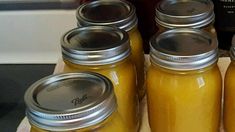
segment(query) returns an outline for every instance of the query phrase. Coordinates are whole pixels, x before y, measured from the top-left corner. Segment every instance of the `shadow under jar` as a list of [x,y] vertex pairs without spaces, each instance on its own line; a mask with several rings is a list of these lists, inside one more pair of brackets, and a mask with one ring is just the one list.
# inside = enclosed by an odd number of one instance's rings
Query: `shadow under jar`
[[221,97],[221,92],[222,82],[220,72],[217,65],[217,39],[206,32],[194,29],[174,29],[160,34],[157,38],[156,34],[150,41],[150,57],[151,65],[148,70],[147,75],[147,97],[148,103],[149,121],[152,132],[218,132],[220,123]]
[[29,121],[31,125],[31,132],[57,132],[61,131],[66,132],[92,132],[96,131],[103,132],[108,132],[112,131],[117,132],[129,132],[126,126],[118,112],[117,109],[116,97],[115,97],[113,89],[113,85],[109,79],[101,75],[96,73],[86,72],[81,72],[77,73],[71,73],[52,75],[44,78],[36,82],[26,91],[25,96],[25,102],[27,106],[26,114]]
[[129,42],[129,38],[127,33],[123,30],[114,27],[102,26],[89,26],[91,27],[86,27],[74,29],[66,33],[63,37],[61,42],[63,58],[65,65],[62,72],[92,71],[99,73],[109,78],[112,82],[114,86],[114,90],[117,98],[118,108],[119,113],[120,112],[121,116],[127,125],[130,132],[137,131],[139,124],[139,118],[138,116],[139,112],[139,108],[138,97],[136,87],[136,73],[134,65],[130,59],[131,52]]
[[158,33],[159,34],[167,30],[177,28],[192,28],[201,29],[206,31],[210,33],[214,36],[216,37],[216,31],[214,27],[214,21],[215,17],[214,12],[214,6],[212,1],[210,0],[161,0],[157,5],[155,11],[156,9],[156,15],[155,20],[158,27],[159,28]]
[[131,50],[132,53],[131,58],[135,65],[136,66],[138,83],[138,93],[140,101],[144,96],[145,94],[144,82],[145,80],[144,67],[144,60],[143,41],[139,31],[138,32],[137,24],[138,20],[137,19],[135,8],[132,4],[126,1],[118,0],[100,0],[98,1],[88,2],[78,7],[77,11],[77,15],[78,27],[88,26],[93,25],[97,25],[114,26],[124,30],[129,34]]
[[234,127],[235,119],[235,110],[234,112],[235,106],[235,101],[234,103],[235,95],[235,43],[231,45],[230,54],[231,61],[229,66],[226,72],[224,86],[224,111],[223,115],[224,119],[223,118],[225,132],[234,132],[235,130],[235,125]]

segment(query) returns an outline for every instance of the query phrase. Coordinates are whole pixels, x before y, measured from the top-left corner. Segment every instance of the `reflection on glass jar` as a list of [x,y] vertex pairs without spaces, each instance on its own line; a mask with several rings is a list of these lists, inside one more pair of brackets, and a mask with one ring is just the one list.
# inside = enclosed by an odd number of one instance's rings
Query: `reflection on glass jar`
[[231,58],[231,62],[226,72],[224,86],[224,128],[226,132],[234,132],[235,130],[234,121],[235,123],[235,110],[234,112],[235,106],[235,79],[234,81],[235,77],[235,43],[234,43],[231,48],[230,53]]
[[138,86],[138,91],[140,99],[144,98],[145,93],[144,82],[145,78],[144,73],[144,59],[143,42],[140,34],[137,27],[137,18],[135,10],[135,7],[130,3],[126,1],[114,0],[102,0],[98,1],[95,1],[86,3],[77,8],[77,14],[78,26],[80,27],[92,25],[97,25],[114,26],[124,30],[129,34],[132,53],[131,59],[135,64],[137,72]]
[[108,132],[113,131],[118,132],[122,131],[125,132],[129,132],[123,120],[119,114],[117,110],[116,98],[113,91],[113,85],[109,79],[99,74],[90,72],[79,72],[75,73],[70,73],[54,75],[49,76],[42,79],[36,82],[26,91],[25,96],[25,102],[27,106],[26,114],[32,127],[31,128],[31,132],[56,132],[60,131],[67,132],[78,132],[93,131]]
[[215,15],[214,14],[214,6],[212,1],[210,0],[189,0],[185,1],[177,0],[173,2],[170,0],[163,0],[157,4],[156,9],[156,18],[155,18],[157,25],[159,28],[158,34],[159,34],[169,29],[178,28],[196,28],[204,30],[210,32],[212,35],[217,36],[216,31],[213,24],[214,24]]
[[65,63],[63,70],[63,72],[89,71],[97,72],[109,78],[112,82],[114,86],[114,90],[117,97],[118,109],[121,115],[125,122],[128,126],[130,132],[138,130],[138,115],[139,111],[138,104],[138,97],[136,87],[136,73],[135,68],[130,58],[130,52],[129,38],[127,33],[123,30],[117,28],[104,26],[92,26],[90,27],[86,27],[74,29],[68,32],[63,36],[61,45],[62,47],[63,58]]
[[216,63],[217,61],[217,40],[207,33],[199,30],[191,29],[174,29],[163,33],[158,36],[156,34],[150,41],[150,48],[151,46],[150,55],[151,65],[147,73],[147,89],[149,121],[152,132],[218,132],[219,130],[220,115],[221,95],[221,88],[222,82],[220,72]]

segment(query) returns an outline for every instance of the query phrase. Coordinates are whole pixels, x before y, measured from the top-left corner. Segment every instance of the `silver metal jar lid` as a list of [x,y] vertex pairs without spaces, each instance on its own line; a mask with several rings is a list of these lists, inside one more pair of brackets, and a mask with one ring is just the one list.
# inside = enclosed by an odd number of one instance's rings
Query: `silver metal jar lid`
[[45,130],[54,131],[63,131],[74,130],[87,127],[98,124],[108,118],[113,112],[117,108],[116,99],[113,90],[113,86],[110,80],[103,76],[99,74],[90,72],[81,72],[79,73],[70,73],[54,75],[46,77],[40,80],[35,83],[26,91],[24,99],[27,106],[26,114],[28,119],[30,123],[37,127]]
[[158,65],[167,69],[176,70],[195,70],[199,69],[204,68],[213,64],[217,61],[218,57],[218,52],[217,54],[218,48],[217,49],[218,45],[217,39],[208,33],[200,30],[194,29],[172,29],[174,30],[169,30],[163,33],[158,36],[153,36],[150,41],[150,59],[152,63]]
[[156,9],[156,17],[155,19],[158,24],[164,27],[169,28],[201,28],[208,25],[213,22],[215,18],[214,11],[214,6],[212,1],[210,0],[163,0],[157,4]]
[[233,35],[232,41],[232,45],[230,51],[230,56],[231,60],[235,60],[235,35]]
[[129,37],[127,33],[123,30],[114,27],[102,26],[89,26],[91,27],[87,27],[77,28],[67,32],[62,38],[61,42],[63,58],[66,60],[76,64],[87,65],[102,65],[114,63],[122,60],[126,58],[130,55],[130,46]]
[[117,27],[126,31],[130,30],[137,25],[137,18],[135,10],[135,7],[130,3],[126,1],[122,0],[98,0],[100,1],[95,1],[86,3],[78,7],[76,17],[77,17],[78,25],[80,28],[82,26],[99,25],[113,26]]

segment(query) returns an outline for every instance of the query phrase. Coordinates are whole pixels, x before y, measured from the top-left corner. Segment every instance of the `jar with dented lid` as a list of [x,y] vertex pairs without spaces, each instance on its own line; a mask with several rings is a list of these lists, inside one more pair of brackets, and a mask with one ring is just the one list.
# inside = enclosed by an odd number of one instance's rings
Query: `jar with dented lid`
[[62,56],[65,63],[63,70],[63,72],[91,71],[99,73],[109,78],[112,82],[114,86],[114,90],[117,98],[118,110],[121,116],[124,120],[128,127],[130,132],[133,131],[137,131],[139,123],[139,109],[138,96],[136,88],[136,73],[134,65],[130,59],[131,54],[128,34],[123,30],[114,27],[102,26],[91,26],[89,27],[85,27],[74,29],[66,33],[63,37],[61,42],[62,50]]
[[118,132],[122,131],[125,132],[129,132],[117,110],[116,98],[113,90],[113,86],[110,80],[104,76],[96,73],[88,72],[80,72],[76,73],[71,73],[52,75],[44,78],[36,82],[26,91],[25,96],[25,102],[27,106],[26,113],[28,119],[31,125],[31,132],[57,132],[61,131],[66,132],[78,132],[93,131],[108,132],[113,131]]
[[138,83],[138,93],[141,100],[144,97],[145,93],[144,82],[145,78],[144,69],[144,59],[143,42],[140,34],[137,27],[137,18],[135,8],[132,4],[126,1],[120,0],[100,0],[98,1],[88,2],[78,7],[77,11],[77,15],[78,27],[89,26],[93,25],[114,26],[124,30],[129,34],[132,53],[132,54],[131,58],[135,65],[136,66]]
[[206,32],[194,29],[172,29],[160,34],[157,38],[156,34],[150,41],[150,57],[151,65],[148,70],[147,75],[147,97],[148,103],[149,121],[152,132],[165,132],[169,131],[176,132],[215,132],[219,131],[220,117],[221,95],[222,79],[217,64],[217,41],[215,37]]
[[235,110],[234,112],[235,106],[235,86],[235,51],[235,35],[233,38],[233,42],[230,51],[230,55],[231,61],[228,68],[226,72],[224,86],[224,112],[223,116],[224,118],[223,120],[224,124],[224,128],[226,132],[234,132],[235,130],[234,121],[235,123]]
[[155,20],[158,27],[159,28],[158,33],[159,34],[167,30],[175,28],[192,28],[201,29],[206,31],[210,33],[214,36],[217,36],[216,31],[214,27],[214,21],[215,17],[214,12],[214,6],[212,1],[210,0],[161,0],[157,5],[155,11],[156,9],[156,16]]

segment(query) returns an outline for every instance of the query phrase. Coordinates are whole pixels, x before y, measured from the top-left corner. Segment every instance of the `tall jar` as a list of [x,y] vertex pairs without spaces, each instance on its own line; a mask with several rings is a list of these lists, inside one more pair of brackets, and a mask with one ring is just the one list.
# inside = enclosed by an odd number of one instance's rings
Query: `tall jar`
[[216,31],[213,24],[214,24],[215,15],[214,14],[214,6],[212,1],[210,0],[183,0],[185,1],[179,0],[174,0],[174,2],[171,1],[173,0],[162,0],[157,4],[156,9],[156,16],[155,20],[158,27],[159,28],[158,33],[159,34],[167,30],[175,28],[193,28],[205,30],[215,36],[217,36]]
[[80,72],[78,73],[71,73],[54,75],[46,77],[36,82],[26,91],[25,96],[25,102],[27,106],[26,113],[28,119],[31,125],[31,129],[30,132],[74,132],[97,131],[102,132],[129,132],[125,124],[122,119],[117,110],[117,105],[115,96],[113,90],[113,85],[109,79],[101,75],[96,73],[86,72]]
[[137,18],[135,10],[135,7],[130,3],[126,1],[118,0],[98,0],[100,1],[95,1],[86,3],[78,7],[77,11],[77,15],[78,27],[81,27],[91,25],[99,25],[114,26],[124,30],[129,34],[130,39],[130,43],[132,52],[132,57],[131,55],[132,60],[135,64],[137,72],[138,86],[138,91],[139,99],[143,98],[145,94],[144,82],[145,78],[144,73],[144,59],[143,42],[140,34],[137,27]]
[[224,128],[226,132],[234,132],[235,130],[235,125],[234,127],[235,119],[235,110],[234,112],[235,106],[235,100],[234,102],[235,96],[235,80],[234,82],[235,76],[235,42],[230,49],[231,62],[226,72],[224,86],[224,115]]
[[136,73],[134,65],[130,58],[131,53],[130,48],[129,38],[127,33],[123,30],[114,27],[102,26],[89,26],[91,27],[86,27],[74,29],[66,33],[63,37],[61,42],[63,58],[65,65],[62,72],[92,71],[99,73],[109,78],[112,82],[114,86],[114,90],[117,97],[118,109],[123,119],[128,126],[129,131],[132,132],[136,131],[138,128],[138,117],[139,111],[138,102],[138,97],[136,87]]
[[151,65],[148,70],[147,75],[147,89],[149,121],[152,132],[219,132],[221,101],[221,90],[222,84],[220,72],[217,65],[217,42],[216,38],[203,31],[191,29],[174,29],[163,33],[158,36],[156,34],[150,41],[150,57]]

